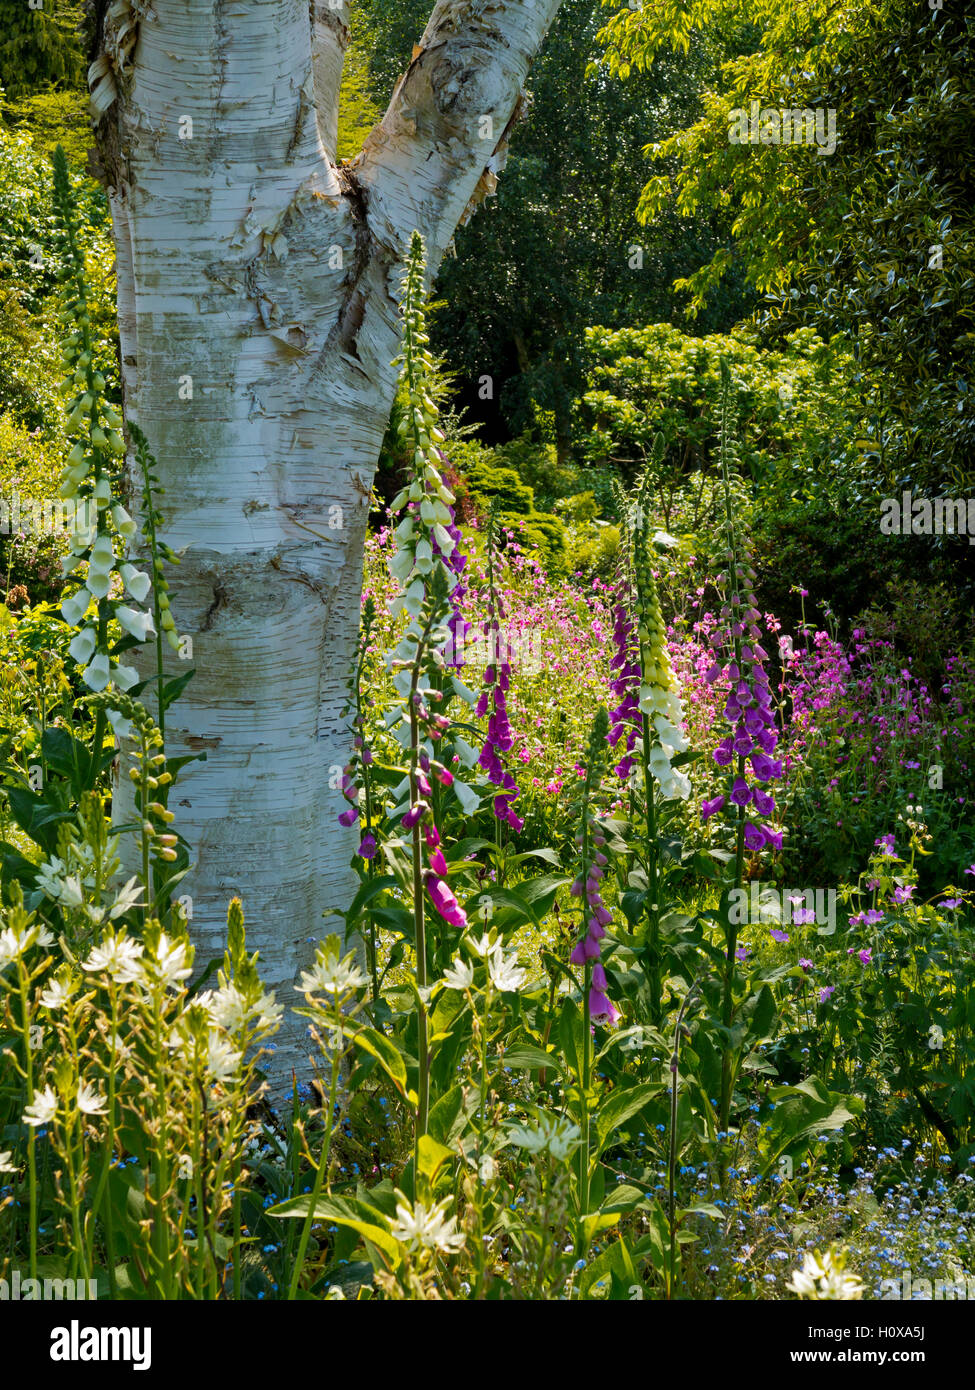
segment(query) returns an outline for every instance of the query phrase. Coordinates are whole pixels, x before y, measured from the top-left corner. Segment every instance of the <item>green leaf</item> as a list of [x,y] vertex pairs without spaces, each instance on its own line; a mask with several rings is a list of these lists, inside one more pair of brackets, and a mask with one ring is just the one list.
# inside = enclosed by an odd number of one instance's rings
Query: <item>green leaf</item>
[[547,1052],[540,1048],[531,1044],[517,1044],[504,1052],[503,1065],[517,1069],[538,1070],[553,1068],[564,1071],[564,1061],[554,1052]]
[[[320,1196],[313,1208],[314,1216],[354,1230],[375,1247],[395,1266],[401,1258],[401,1247],[389,1231],[358,1216],[349,1214],[344,1203],[340,1205],[336,1199]],[[305,1194],[267,1208],[266,1215],[280,1219],[304,1218],[312,1208],[312,1194]]]
[[435,1181],[437,1174],[442,1166],[455,1157],[454,1150],[440,1143],[428,1133],[420,1136],[417,1147],[419,1159],[418,1168],[420,1175],[428,1179],[431,1184]]
[[612,1092],[601,1104],[595,1118],[595,1127],[597,1139],[597,1152],[601,1152],[614,1132],[648,1103],[662,1093],[665,1088],[663,1082],[645,1082],[626,1089],[621,1088]]
[[599,1297],[592,1292],[597,1284],[608,1286],[607,1294],[613,1288],[614,1274],[628,1291],[639,1282],[626,1241],[621,1239],[608,1246],[580,1272],[575,1285],[579,1298]]
[[453,1145],[466,1127],[467,1117],[464,1111],[464,1088],[458,1083],[439,1098],[431,1108],[428,1120],[428,1133],[443,1145]]
[[389,1038],[372,1028],[363,1027],[353,1037],[354,1044],[375,1058],[402,1095],[406,1096],[407,1074],[404,1059],[399,1051]]

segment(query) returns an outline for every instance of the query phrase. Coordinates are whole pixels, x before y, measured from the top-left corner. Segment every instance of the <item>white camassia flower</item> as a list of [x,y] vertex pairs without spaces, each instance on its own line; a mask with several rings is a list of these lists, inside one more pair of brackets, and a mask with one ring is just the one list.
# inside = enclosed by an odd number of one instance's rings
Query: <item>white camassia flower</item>
[[508,1143],[537,1154],[547,1149],[557,1161],[564,1161],[578,1144],[581,1136],[580,1128],[566,1119],[545,1113],[540,1113],[533,1127],[517,1125],[509,1127]]
[[528,972],[517,965],[517,952],[505,956],[499,944],[487,957],[489,977],[494,987],[501,992],[514,992],[520,990],[528,978]]
[[94,1115],[104,1114],[106,1109],[105,1098],[96,1088],[87,1083],[79,1082],[77,1093],[77,1104],[80,1111],[85,1114]]
[[212,1030],[208,1033],[206,1070],[208,1074],[213,1080],[221,1082],[235,1080],[242,1061],[242,1053],[232,1047],[226,1038],[217,1030]]
[[45,927],[36,924],[20,929],[9,927],[0,932],[0,970],[22,957],[29,948],[35,945],[45,947],[53,944],[53,936]]
[[465,1233],[456,1231],[456,1217],[446,1218],[446,1210],[451,1199],[446,1199],[428,1210],[421,1201],[412,1206],[404,1194],[398,1191],[397,1195],[400,1199],[396,1207],[396,1219],[391,1228],[392,1236],[410,1250],[431,1249],[443,1253],[451,1253],[463,1247],[465,1240]]
[[51,1086],[47,1085],[42,1092],[36,1092],[33,1101],[24,1110],[22,1118],[24,1123],[35,1127],[47,1124],[54,1118],[58,1109],[58,1097]]
[[818,1301],[851,1301],[861,1299],[865,1291],[865,1286],[859,1276],[844,1271],[845,1256],[834,1256],[831,1250],[823,1254],[817,1251],[805,1253],[802,1269],[794,1271],[791,1281],[785,1287],[802,1299]]
[[473,981],[474,973],[472,966],[458,955],[456,955],[452,964],[444,973],[443,980],[444,985],[448,988],[461,991],[468,989]]
[[105,972],[117,983],[131,982],[141,978],[143,972],[142,957],[144,948],[142,944],[123,936],[106,937],[101,944],[92,950],[87,960],[82,963],[82,968],[89,972]]
[[61,879],[66,874],[67,868],[66,862],[54,855],[49,861],[41,865],[35,877],[35,881],[47,897],[55,901],[59,899],[61,888]]
[[51,1010],[55,1010],[64,1006],[74,993],[76,987],[74,983],[59,976],[55,976],[49,980],[39,998],[42,1006]]
[[365,984],[365,978],[353,959],[352,952],[340,960],[337,956],[320,951],[311,971],[302,971],[298,991],[307,996],[322,992],[337,995],[353,991]]
[[484,933],[479,939],[470,941],[471,948],[476,954],[483,958],[489,956],[491,952],[496,949],[496,943],[492,941],[488,933]]
[[17,1166],[11,1162],[12,1156],[12,1151],[0,1151],[0,1173],[16,1173],[18,1170]]
[[73,908],[81,907],[84,901],[84,893],[80,875],[75,874],[66,876],[61,885],[59,900],[62,906]]
[[273,991],[263,993],[250,1001],[233,982],[229,982],[215,991],[207,991],[197,996],[196,1002],[205,1009],[216,1024],[229,1032],[241,1031],[251,1019],[260,1030],[274,1029],[279,1025],[284,1013],[284,1007],[275,1001]]
[[192,973],[192,967],[188,957],[188,943],[184,941],[173,942],[166,933],[161,933],[155,953],[154,967],[158,978],[167,986],[174,986]]
[[143,885],[139,884],[136,877],[132,876],[117,893],[114,904],[110,910],[109,917],[113,920],[139,904],[140,899],[144,891]]

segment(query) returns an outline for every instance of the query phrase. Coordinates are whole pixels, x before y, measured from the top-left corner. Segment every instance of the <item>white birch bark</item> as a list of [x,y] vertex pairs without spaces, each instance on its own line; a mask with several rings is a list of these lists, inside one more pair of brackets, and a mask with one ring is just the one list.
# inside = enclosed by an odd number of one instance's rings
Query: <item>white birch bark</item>
[[[344,8],[305,0],[116,0],[99,16],[101,53],[90,74],[101,162],[115,220],[125,409],[147,434],[165,486],[166,538],[183,558],[172,574],[171,597],[179,631],[191,635],[196,675],[166,718],[169,753],[206,751],[208,759],[185,768],[170,804],[195,856],[188,880],[199,961],[222,952],[228,900],[242,897],[251,949],[260,949],[263,977],[286,1003],[319,938],[338,925],[322,913],[348,904],[356,835],[336,823],[345,803],[328,782],[348,758],[350,736],[341,715],[359,615],[363,545],[372,477],[394,389],[400,264],[414,227],[425,236],[432,275],[458,223],[495,183],[529,63],[554,18],[560,0],[440,0],[384,117],[352,165],[335,166],[337,99],[346,35]],[[304,1065],[304,1034],[295,1027],[281,1036],[271,1075],[277,1094]],[[123,780],[117,814],[129,816]]]

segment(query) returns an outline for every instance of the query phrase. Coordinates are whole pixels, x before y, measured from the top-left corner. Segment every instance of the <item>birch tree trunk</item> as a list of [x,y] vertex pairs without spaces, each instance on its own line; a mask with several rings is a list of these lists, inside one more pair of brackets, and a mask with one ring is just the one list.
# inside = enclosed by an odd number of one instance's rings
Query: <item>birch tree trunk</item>
[[[358,624],[364,539],[373,473],[395,385],[400,267],[412,230],[423,233],[433,275],[458,223],[495,184],[531,59],[555,16],[560,0],[440,0],[384,115],[354,162],[336,166],[337,98],[347,33],[344,0],[137,0],[100,0],[96,59],[89,73],[102,175],[110,196],[117,252],[119,321],[126,412],[143,429],[160,464],[169,542],[183,557],[170,579],[177,628],[192,637],[195,677],[166,717],[169,753],[207,752],[182,772],[171,805],[196,861],[184,890],[191,895],[198,961],[222,953],[228,900],[242,898],[250,946],[260,950],[263,977],[286,1003],[319,938],[337,927],[322,912],[348,905],[357,835],[336,822],[345,804],[334,784],[351,746],[342,711]],[[295,1027],[280,1037],[271,1077],[278,1095],[305,1063],[302,1031]],[[122,781],[118,814],[126,820],[128,783]]]

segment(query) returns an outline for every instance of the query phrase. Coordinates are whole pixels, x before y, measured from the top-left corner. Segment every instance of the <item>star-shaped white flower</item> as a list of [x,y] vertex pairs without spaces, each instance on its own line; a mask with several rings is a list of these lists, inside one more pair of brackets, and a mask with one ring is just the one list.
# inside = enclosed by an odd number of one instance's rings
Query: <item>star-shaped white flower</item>
[[142,957],[144,949],[142,944],[122,936],[107,936],[100,945],[93,948],[87,960],[82,963],[82,968],[89,972],[105,972],[117,983],[133,982],[143,975]]
[[356,964],[352,952],[340,960],[336,955],[320,950],[317,958],[311,970],[301,972],[300,982],[296,989],[307,996],[323,992],[337,996],[357,989],[365,984],[365,978]]
[[48,1124],[56,1115],[58,1108],[58,1097],[51,1086],[47,1085],[43,1091],[35,1092],[33,1101],[25,1108],[22,1118],[24,1123],[35,1127]]
[[94,1086],[79,1081],[76,1097],[78,1108],[83,1114],[96,1115],[104,1114],[106,1109],[105,1098]]
[[517,953],[505,956],[499,945],[489,954],[487,959],[489,976],[492,984],[499,992],[514,992],[520,990],[528,978],[527,971],[517,965]]
[[448,988],[463,992],[469,988],[473,981],[474,971],[472,966],[457,954],[451,966],[446,969],[443,976],[443,983]]
[[446,1210],[449,1203],[449,1197],[429,1210],[421,1201],[412,1206],[404,1194],[398,1192],[399,1201],[396,1208],[396,1220],[391,1227],[391,1235],[410,1250],[431,1249],[445,1254],[461,1249],[465,1241],[464,1233],[456,1231],[456,1217],[446,1218]]

